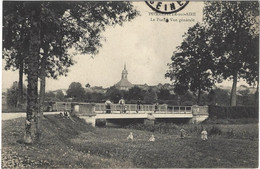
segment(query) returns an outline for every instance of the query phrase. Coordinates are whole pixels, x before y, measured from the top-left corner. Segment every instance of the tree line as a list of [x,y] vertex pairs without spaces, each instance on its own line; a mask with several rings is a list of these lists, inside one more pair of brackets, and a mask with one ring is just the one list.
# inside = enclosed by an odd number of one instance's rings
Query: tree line
[[[159,88],[152,86],[145,90],[137,86],[130,89],[128,91],[120,90],[113,86],[106,89],[102,92],[98,91],[87,91],[88,87],[84,88],[79,82],[72,82],[69,87],[64,94],[63,90],[50,91],[46,93],[46,102],[51,101],[73,101],[77,102],[100,103],[104,103],[108,98],[114,103],[118,103],[122,96],[128,104],[136,104],[138,100],[145,104],[154,104],[157,102],[160,104],[166,104],[174,106],[182,105],[189,106],[197,104],[197,99],[195,94],[189,91],[182,95],[179,95],[164,87]],[[227,88],[226,90],[216,86],[208,92],[203,93],[201,96],[201,105],[210,105],[229,106],[229,101],[230,93]],[[249,88],[245,86],[240,86],[243,88],[238,91],[237,105],[244,106],[255,106],[255,94]]]
[[[89,91],[86,89],[90,88],[90,85],[85,85],[85,89],[79,82],[72,82],[69,87],[66,91],[60,89],[53,91],[49,91],[45,93],[45,105],[50,105],[47,103],[54,102],[77,102],[100,103],[104,103],[108,98],[114,103],[118,103],[122,96],[128,104],[136,104],[138,100],[145,104],[154,104],[157,102],[160,104],[166,104],[174,106],[189,106],[197,104],[197,96],[193,93],[189,91],[183,95],[179,95],[164,87],[159,88],[152,86],[145,90],[141,88],[136,86],[127,91],[123,91],[118,89],[113,86],[109,88],[103,90],[103,92],[97,91]],[[230,93],[228,89],[224,89],[220,87],[215,87],[208,92],[203,93],[201,96],[201,105],[208,105],[229,106],[229,101]],[[18,105],[18,99],[19,91],[18,82],[14,82],[12,86],[3,94],[6,98],[7,105],[2,107],[8,107],[2,110],[9,112],[14,110],[21,111],[21,109]],[[238,89],[237,104],[239,106],[255,106],[255,95],[253,90],[248,87],[241,85],[239,91]],[[26,96],[26,86],[24,86],[24,99]],[[24,105],[26,102],[25,98]]]

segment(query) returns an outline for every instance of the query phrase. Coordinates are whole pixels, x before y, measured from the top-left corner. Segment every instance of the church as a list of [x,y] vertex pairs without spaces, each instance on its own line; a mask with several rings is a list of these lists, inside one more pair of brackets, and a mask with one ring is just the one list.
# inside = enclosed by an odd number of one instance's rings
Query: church
[[127,77],[128,73],[126,69],[126,64],[124,64],[124,68],[122,72],[121,80],[117,83],[114,85],[117,89],[122,90],[128,90],[133,87],[135,86],[130,82],[128,81]]
[[174,93],[173,86],[168,83],[163,84],[159,83],[158,85],[150,86],[145,83],[146,84],[133,84],[130,82],[129,82],[127,78],[128,72],[126,68],[126,64],[124,64],[124,68],[121,74],[121,80],[117,83],[114,85],[117,89],[127,91],[131,88],[135,86],[147,91],[147,90],[152,89],[158,92],[161,88],[168,89],[172,95]]

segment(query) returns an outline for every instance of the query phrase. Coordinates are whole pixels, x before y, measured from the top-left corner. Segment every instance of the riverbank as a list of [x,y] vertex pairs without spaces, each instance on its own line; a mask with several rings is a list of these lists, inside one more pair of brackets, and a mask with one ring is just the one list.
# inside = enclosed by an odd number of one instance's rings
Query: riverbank
[[[189,128],[195,128],[196,126],[187,125],[186,128],[188,134],[186,138],[180,140],[179,131],[179,125],[170,132],[153,132],[133,129],[111,128],[93,128],[80,119],[74,117],[73,121],[64,117],[57,115],[46,115],[43,124],[43,137],[41,142],[37,144],[27,145],[23,144],[22,140],[24,131],[24,124],[25,118],[21,117],[16,119],[2,121],[2,167],[5,168],[100,168],[184,168],[192,167],[209,168],[236,168],[240,167],[247,168],[258,168],[258,123],[240,124],[236,125],[232,124],[221,125],[217,126],[224,134],[209,135],[209,141],[201,141],[199,132],[190,132]],[[126,138],[131,131],[134,136],[134,141],[127,141]],[[233,128],[233,136],[228,138],[225,131],[231,131]],[[147,142],[152,133],[155,137],[155,142]],[[209,127],[213,124],[204,124]],[[196,128],[200,128],[199,124]]]

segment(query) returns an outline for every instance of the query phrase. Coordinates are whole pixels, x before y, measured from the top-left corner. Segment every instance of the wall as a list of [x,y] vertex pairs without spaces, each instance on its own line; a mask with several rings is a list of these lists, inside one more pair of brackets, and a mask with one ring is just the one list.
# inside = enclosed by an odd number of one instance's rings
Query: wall
[[192,123],[199,123],[205,120],[209,117],[209,111],[208,106],[200,106],[194,105],[196,106],[192,106],[193,119],[192,117],[191,122]]

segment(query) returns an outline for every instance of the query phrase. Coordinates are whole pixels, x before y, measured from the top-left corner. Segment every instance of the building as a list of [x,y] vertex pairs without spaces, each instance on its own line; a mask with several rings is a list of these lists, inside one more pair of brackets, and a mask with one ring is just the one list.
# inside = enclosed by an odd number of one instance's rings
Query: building
[[117,89],[122,90],[128,90],[133,87],[135,86],[130,82],[128,81],[127,77],[128,73],[126,69],[126,65],[124,65],[124,68],[122,72],[121,80],[117,83],[114,85]]
[[133,84],[130,82],[129,82],[127,78],[128,72],[126,69],[126,65],[124,65],[124,68],[122,72],[121,79],[119,82],[114,85],[117,89],[122,90],[128,90],[133,87],[138,87],[142,89],[142,90],[146,90],[146,91],[150,89],[155,90],[153,91],[159,92],[160,89],[165,89],[169,90],[171,94],[174,94],[174,86],[168,83],[163,84],[159,83],[158,85],[152,86],[151,86],[147,84]]

